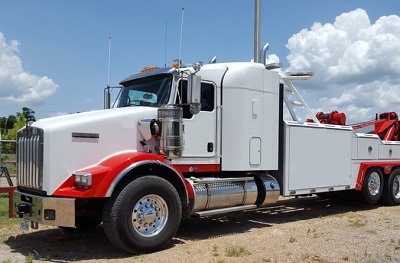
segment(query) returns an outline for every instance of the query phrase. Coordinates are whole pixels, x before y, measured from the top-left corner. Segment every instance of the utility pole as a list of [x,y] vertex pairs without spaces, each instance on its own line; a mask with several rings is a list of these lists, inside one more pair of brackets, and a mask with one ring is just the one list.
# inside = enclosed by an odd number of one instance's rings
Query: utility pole
[[260,63],[260,40],[261,30],[260,26],[261,22],[261,0],[255,0],[255,6],[254,25],[254,62],[256,63]]

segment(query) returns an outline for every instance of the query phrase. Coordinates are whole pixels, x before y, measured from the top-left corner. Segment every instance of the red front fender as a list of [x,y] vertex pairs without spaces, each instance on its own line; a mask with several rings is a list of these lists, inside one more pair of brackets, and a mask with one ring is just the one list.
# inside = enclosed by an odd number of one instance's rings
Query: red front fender
[[[79,188],[75,185],[74,178],[72,174],[67,178],[53,194],[53,195],[63,197],[89,198],[90,197],[105,197],[110,196],[114,188],[121,178],[129,171],[142,164],[149,163],[162,165],[166,165],[163,157],[155,154],[136,152],[125,152],[108,157],[96,165],[95,165],[78,170],[80,172],[88,173],[92,174],[92,185],[89,189]],[[168,168],[172,169],[174,168],[170,167]],[[177,174],[179,173],[174,170]]]

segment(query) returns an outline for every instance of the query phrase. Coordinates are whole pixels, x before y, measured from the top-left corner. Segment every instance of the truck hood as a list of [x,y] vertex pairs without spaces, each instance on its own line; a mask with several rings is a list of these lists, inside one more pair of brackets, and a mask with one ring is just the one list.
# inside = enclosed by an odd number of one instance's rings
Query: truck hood
[[92,166],[113,155],[123,152],[132,151],[142,151],[142,147],[140,143],[143,139],[138,131],[138,121],[144,118],[149,119],[157,118],[157,108],[145,107],[128,107],[80,113],[43,119],[32,124],[32,127],[43,129],[43,188],[47,193],[51,193],[70,175],[77,170]]
[[53,128],[69,126],[80,126],[81,124],[85,124],[92,123],[98,121],[104,121],[117,118],[123,121],[128,119],[133,118],[150,113],[156,117],[157,112],[157,108],[145,107],[136,107],[130,107],[100,110],[77,113],[46,118],[38,120],[32,126],[44,129],[49,128]]

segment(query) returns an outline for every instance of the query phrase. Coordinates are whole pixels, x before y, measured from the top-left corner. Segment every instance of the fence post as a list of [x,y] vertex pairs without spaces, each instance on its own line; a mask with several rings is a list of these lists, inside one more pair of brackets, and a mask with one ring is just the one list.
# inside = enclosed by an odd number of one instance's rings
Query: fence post
[[2,132],[0,127],[0,167],[2,167],[2,157],[1,159],[2,155],[2,145],[1,132]]

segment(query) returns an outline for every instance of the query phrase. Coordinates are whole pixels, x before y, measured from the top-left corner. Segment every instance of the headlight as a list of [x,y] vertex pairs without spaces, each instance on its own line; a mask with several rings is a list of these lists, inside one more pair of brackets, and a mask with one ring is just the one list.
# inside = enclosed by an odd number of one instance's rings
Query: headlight
[[92,174],[90,173],[80,172],[76,172],[73,174],[75,181],[74,179],[74,183],[77,187],[84,188],[90,188],[92,184]]

